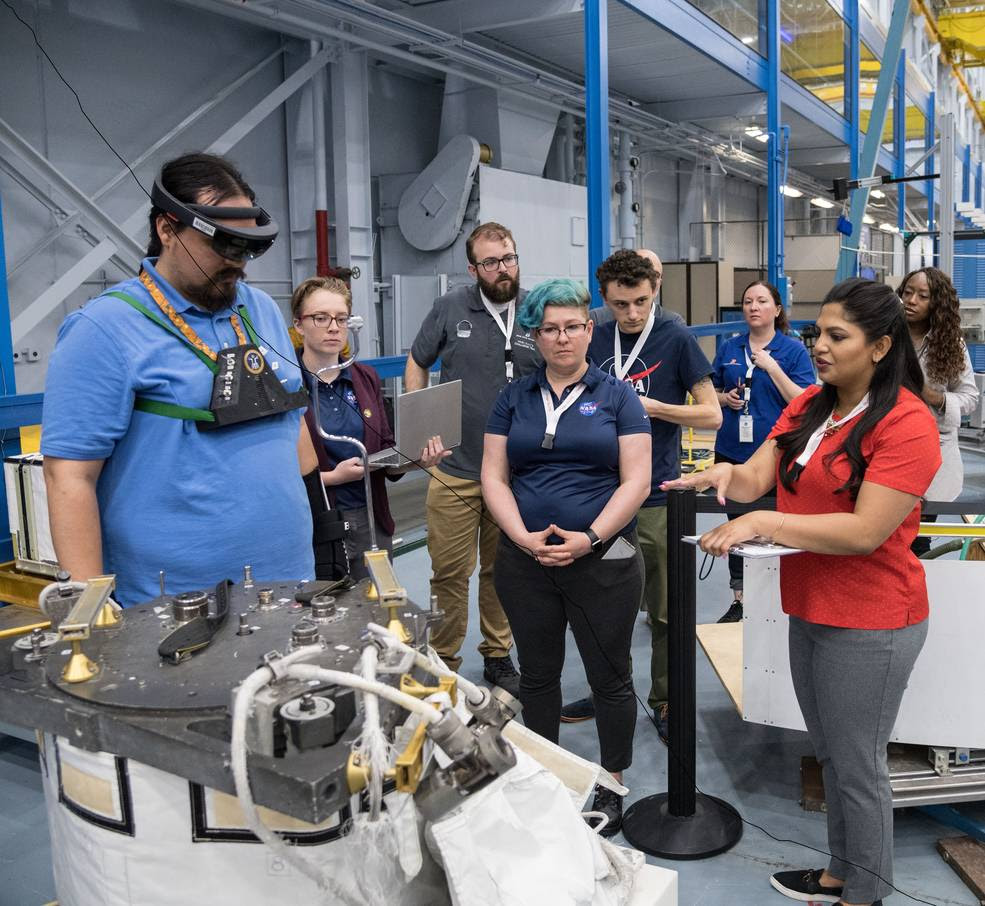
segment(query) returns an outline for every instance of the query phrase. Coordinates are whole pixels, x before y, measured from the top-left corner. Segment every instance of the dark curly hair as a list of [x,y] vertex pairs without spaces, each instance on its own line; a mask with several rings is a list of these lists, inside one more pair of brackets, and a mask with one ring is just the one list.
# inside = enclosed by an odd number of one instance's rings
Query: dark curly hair
[[960,328],[960,312],[958,295],[950,278],[938,268],[928,266],[910,272],[904,277],[897,290],[901,298],[908,281],[918,273],[923,273],[927,280],[930,292],[929,327],[927,338],[927,376],[931,381],[948,386],[960,376],[964,367],[964,345]]
[[649,281],[651,288],[655,293],[657,282],[657,273],[651,262],[639,255],[634,250],[622,249],[613,253],[598,266],[596,274],[602,296],[605,297],[608,285],[613,282],[626,287],[635,286],[644,280]]
[[[841,303],[844,318],[861,329],[868,343],[873,343],[887,335],[891,341],[890,351],[876,364],[868,389],[869,405],[848,432],[843,443],[823,460],[826,466],[841,454],[848,459],[851,471],[848,480],[837,492],[847,491],[854,500],[865,477],[867,464],[861,452],[862,440],[896,404],[900,389],[904,387],[919,397],[924,383],[923,375],[908,329],[900,300],[890,287],[873,281],[853,278],[835,285],[827,294],[822,304]],[[793,427],[775,439],[781,454],[778,470],[780,483],[792,493],[801,470],[796,461],[814,432],[826,421],[837,403],[837,387],[824,383],[820,392],[811,399]]]

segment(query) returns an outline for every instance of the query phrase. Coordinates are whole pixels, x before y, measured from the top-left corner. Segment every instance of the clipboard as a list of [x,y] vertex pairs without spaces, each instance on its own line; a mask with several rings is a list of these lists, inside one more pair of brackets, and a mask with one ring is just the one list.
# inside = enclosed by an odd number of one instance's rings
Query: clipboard
[[[804,550],[765,540],[766,539],[751,539],[731,547],[728,553],[751,559],[756,559],[774,557],[804,552]],[[685,535],[680,539],[687,543],[697,545],[701,535]]]

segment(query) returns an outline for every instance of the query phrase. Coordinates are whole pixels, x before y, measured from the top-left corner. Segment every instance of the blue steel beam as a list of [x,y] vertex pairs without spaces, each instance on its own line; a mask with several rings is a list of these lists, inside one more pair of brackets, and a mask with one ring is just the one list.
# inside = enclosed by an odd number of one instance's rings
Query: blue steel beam
[[861,128],[860,91],[860,46],[859,5],[858,0],[844,0],[844,14],[847,36],[846,48],[845,93],[849,131],[848,139],[850,162],[850,179],[858,179],[859,161],[859,151]]
[[[894,108],[893,148],[896,160],[893,175],[898,178],[905,176],[906,108],[906,52],[902,49],[896,79],[896,98]],[[897,226],[902,232],[905,226],[906,183],[898,183],[897,188]]]
[[[936,142],[936,92],[930,91],[925,116],[926,127],[925,132],[925,150],[931,149]],[[925,183],[928,208],[928,214],[927,231],[934,232],[936,225],[935,207],[936,185],[934,180],[928,179]],[[935,172],[935,155],[930,155],[924,165],[924,174],[930,176]],[[935,237],[934,244],[936,250],[937,241]]]
[[584,11],[585,66],[586,88],[586,132],[588,231],[588,267],[589,283],[592,289],[592,307],[603,304],[594,277],[595,269],[611,253],[610,233],[611,206],[610,201],[609,108],[607,0],[585,0]]
[[975,207],[982,208],[983,174],[983,164],[981,160],[977,163],[975,183]]
[[786,297],[785,286],[779,286],[782,273],[781,259],[783,246],[783,213],[784,197],[781,191],[782,182],[781,139],[780,38],[780,0],[766,0],[767,16],[767,55],[768,79],[766,88],[767,102],[768,161],[767,184],[767,269],[769,282],[780,288],[784,302]]
[[[873,101],[859,165],[859,178],[873,177],[892,89],[896,80],[904,30],[909,12],[910,0],[895,0],[875,95]],[[837,275],[839,281],[855,275],[857,268],[858,247],[863,218],[870,190],[866,187],[853,190],[851,197],[850,218],[852,225],[852,234],[846,237],[839,256]]]
[[971,199],[971,145],[967,143],[964,147],[962,163],[962,189],[961,202],[969,202]]
[[[4,403],[9,403],[11,397],[15,397],[16,391],[12,343],[10,311],[4,241],[2,200],[0,200],[0,382],[2,382],[0,400]],[[3,502],[0,506],[0,559],[6,561],[14,558],[10,538],[10,528],[8,519],[4,485],[0,481],[0,498]],[[4,456],[20,453],[19,432],[15,431],[9,441],[6,434],[6,426],[0,426],[5,430],[0,441],[0,449]]]

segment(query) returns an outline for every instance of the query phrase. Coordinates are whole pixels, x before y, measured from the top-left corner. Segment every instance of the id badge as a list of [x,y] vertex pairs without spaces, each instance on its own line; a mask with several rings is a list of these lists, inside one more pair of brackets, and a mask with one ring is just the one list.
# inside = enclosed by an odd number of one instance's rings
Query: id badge
[[739,439],[740,443],[752,443],[754,439],[753,428],[753,419],[751,415],[744,414],[739,416]]

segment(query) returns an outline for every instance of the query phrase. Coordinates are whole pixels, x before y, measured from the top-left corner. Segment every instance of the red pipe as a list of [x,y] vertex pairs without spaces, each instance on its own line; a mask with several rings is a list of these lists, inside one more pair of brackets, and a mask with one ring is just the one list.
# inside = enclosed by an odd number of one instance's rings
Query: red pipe
[[316,244],[316,275],[321,276],[332,276],[332,271],[329,262],[329,245],[328,212],[324,210],[315,210]]

